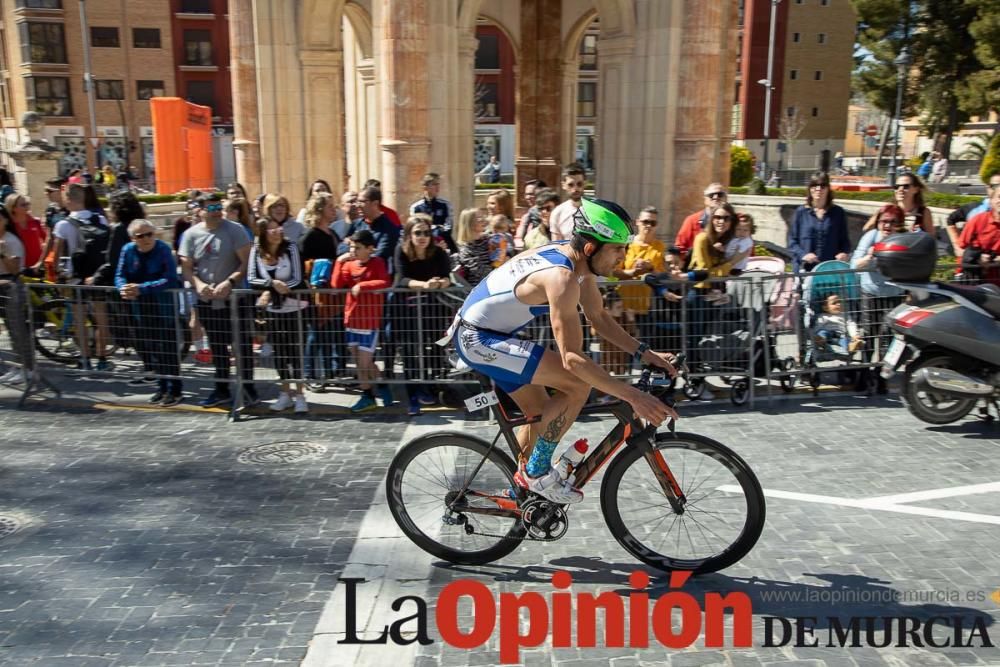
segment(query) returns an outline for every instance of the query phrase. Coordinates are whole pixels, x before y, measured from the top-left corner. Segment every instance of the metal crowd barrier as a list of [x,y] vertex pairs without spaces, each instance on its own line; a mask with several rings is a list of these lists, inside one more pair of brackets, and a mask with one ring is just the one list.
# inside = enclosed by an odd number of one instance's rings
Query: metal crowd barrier
[[[142,391],[179,394],[194,383],[212,386],[232,397],[231,416],[253,397],[255,385],[280,382],[306,384],[310,390],[352,391],[363,379],[349,343],[374,347],[375,385],[395,387],[397,401],[412,393],[461,393],[460,385],[477,383],[470,375],[454,371],[454,349],[436,346],[468,291],[459,287],[437,290],[394,289],[365,293],[376,300],[353,314],[354,326],[344,326],[345,290],[303,290],[265,300],[258,291],[237,290],[219,301],[199,304],[190,290],[172,290],[128,300],[111,287],[57,285],[26,281],[0,284],[3,331],[0,335],[0,357],[9,369],[24,368],[26,378],[22,400],[41,390],[57,391],[46,379],[47,371],[58,366],[65,374],[127,378]],[[883,315],[903,300],[903,295],[871,295],[862,290],[859,271],[839,271],[816,274],[752,272],[704,283],[668,282],[654,290],[639,280],[602,282],[606,308],[625,329],[658,350],[686,352],[691,368],[690,381],[680,388],[692,399],[723,389],[734,404],[753,406],[758,395],[792,391],[797,385],[851,384],[870,392],[890,336],[882,323]],[[629,355],[602,342],[581,314],[585,349],[597,363],[616,376],[626,377],[636,372]],[[545,346],[555,346],[547,318],[542,317],[520,334]],[[842,336],[821,316],[830,297],[840,301],[840,316],[849,330]]]

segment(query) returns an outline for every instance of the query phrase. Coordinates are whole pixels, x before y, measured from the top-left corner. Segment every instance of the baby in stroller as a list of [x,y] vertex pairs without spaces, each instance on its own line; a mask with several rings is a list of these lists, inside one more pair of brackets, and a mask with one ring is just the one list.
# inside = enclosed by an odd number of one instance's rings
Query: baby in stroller
[[817,353],[830,352],[836,353],[839,347],[840,354],[851,355],[863,347],[864,343],[860,330],[855,320],[844,314],[843,304],[841,296],[835,292],[825,296],[822,302],[822,311],[815,320],[811,333],[812,339]]

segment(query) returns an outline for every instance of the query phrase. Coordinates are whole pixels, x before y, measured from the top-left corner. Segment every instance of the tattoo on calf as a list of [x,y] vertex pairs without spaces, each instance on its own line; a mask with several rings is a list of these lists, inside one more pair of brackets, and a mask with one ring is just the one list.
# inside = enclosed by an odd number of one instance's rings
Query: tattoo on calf
[[544,439],[553,442],[558,442],[561,433],[566,423],[565,411],[564,411],[551,420],[546,427],[544,433],[540,436]]

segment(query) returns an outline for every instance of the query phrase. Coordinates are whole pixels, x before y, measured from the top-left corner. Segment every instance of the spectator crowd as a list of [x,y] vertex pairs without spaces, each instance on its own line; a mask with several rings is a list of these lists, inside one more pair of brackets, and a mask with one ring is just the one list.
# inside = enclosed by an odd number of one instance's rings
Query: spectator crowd
[[[469,206],[457,212],[440,194],[441,176],[429,172],[421,179],[422,195],[401,214],[385,205],[378,180],[337,196],[323,179],[310,184],[305,205],[294,216],[288,198],[276,192],[252,196],[237,182],[221,193],[193,193],[182,216],[174,222],[172,245],[158,238],[135,195],[125,188],[113,193],[105,211],[92,185],[75,178],[49,181],[44,221],[34,218],[28,198],[9,191],[0,210],[0,284],[10,285],[21,275],[69,285],[105,286],[105,291],[78,291],[70,299],[74,320],[93,324],[75,327],[80,369],[109,370],[108,350],[116,328],[129,330],[123,337],[142,359],[146,376],[132,382],[157,384],[149,402],[170,406],[184,399],[174,332],[181,327],[197,362],[214,366],[215,387],[197,403],[208,408],[232,403],[232,358],[241,381],[243,405],[259,402],[254,380],[254,358],[270,356],[279,379],[278,398],[268,406],[274,412],[308,413],[307,392],[324,392],[341,379],[353,378],[362,393],[350,410],[360,413],[391,405],[396,400],[385,380],[401,369],[409,415],[447,398],[438,382],[449,371],[444,351],[435,344],[465,293],[448,288],[474,286],[517,253],[570,239],[586,185],[585,169],[573,163],[563,170],[558,190],[535,178],[525,183],[523,215],[515,215],[514,196],[503,188],[489,192],[484,210]],[[636,234],[606,287],[606,306],[621,324],[656,349],[677,349],[682,341],[661,324],[679,320],[685,307],[690,350],[712,327],[713,307],[729,301],[725,280],[741,274],[756,251],[754,217],[733,207],[723,184],[711,183],[703,190],[703,207],[686,217],[670,245],[656,232],[660,214],[652,205],[640,209]],[[889,234],[904,231],[936,232],[918,174],[900,175],[893,202],[872,215],[857,246],[851,247],[845,211],[835,201],[828,174],[816,173],[789,224],[787,246],[793,270],[807,272],[830,260],[869,272],[874,244]],[[978,277],[996,280],[992,265],[1000,251],[1000,177],[990,178],[989,195],[982,202],[959,209],[948,219],[948,239]],[[902,298],[875,270],[860,277],[863,318],[859,325],[842,314],[842,303],[823,302],[813,343],[819,346],[835,345],[872,358],[861,334],[879,329],[882,314]],[[628,362],[606,349],[600,360],[611,372],[628,373]],[[651,274],[665,274],[675,286],[653,288],[636,282]],[[0,380],[21,383],[24,371],[15,368]]]

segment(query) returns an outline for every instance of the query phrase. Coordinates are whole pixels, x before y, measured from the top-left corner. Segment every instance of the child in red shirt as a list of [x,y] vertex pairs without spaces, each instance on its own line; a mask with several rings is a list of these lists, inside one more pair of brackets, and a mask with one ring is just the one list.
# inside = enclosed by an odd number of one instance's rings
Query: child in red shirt
[[[348,343],[354,358],[363,395],[351,408],[351,412],[356,413],[369,411],[377,407],[373,386],[379,375],[374,359],[382,317],[384,293],[374,291],[388,288],[391,283],[384,259],[373,255],[377,244],[373,235],[369,230],[360,230],[349,238],[349,258],[337,260],[331,276],[331,287],[339,289],[349,289],[346,299],[344,321]],[[388,386],[382,385],[379,389],[384,405],[388,408],[392,403],[392,396]]]

